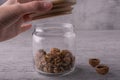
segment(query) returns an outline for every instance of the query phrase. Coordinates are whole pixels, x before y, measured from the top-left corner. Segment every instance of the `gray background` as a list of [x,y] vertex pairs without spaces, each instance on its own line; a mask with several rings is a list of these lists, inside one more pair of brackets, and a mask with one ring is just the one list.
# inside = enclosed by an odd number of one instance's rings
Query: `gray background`
[[[36,73],[33,66],[32,46],[32,35],[33,29],[30,30],[22,34],[11,40],[3,42],[0,43],[0,80],[119,80],[120,78],[120,63],[119,65],[120,59],[120,31],[118,30],[120,27],[119,23],[120,16],[119,18],[120,12],[120,0],[78,0],[78,2],[75,9],[74,10],[74,16],[72,21],[72,19],[68,17],[67,19],[63,17],[58,17],[61,19],[55,18],[53,18],[35,21],[32,22],[33,24],[40,23],[48,21],[59,21],[63,20],[65,22],[70,21],[70,22],[74,21],[75,25],[75,29],[77,36],[76,41],[77,39],[77,47],[76,54],[75,54],[77,58],[76,66],[77,66],[75,71],[70,75],[64,77],[60,77],[52,78],[43,76]],[[107,64],[110,68],[110,73],[105,76],[101,76],[97,74],[96,73],[94,69],[88,64],[88,59],[93,57],[97,57],[102,60],[100,61],[104,64]]]
[[[120,16],[119,18],[120,14],[120,0],[77,0],[77,5],[75,6],[74,13],[74,17],[70,17],[73,18],[74,21],[73,21],[77,28],[79,28],[81,30],[111,30],[116,29],[116,30],[120,29]],[[59,21],[67,21],[71,22],[70,19],[62,17],[60,20],[57,19]],[[43,20],[43,22],[49,21],[53,21],[56,19],[51,19],[49,20]],[[1,4],[2,3],[7,0],[0,0]],[[41,20],[38,22],[42,22]]]

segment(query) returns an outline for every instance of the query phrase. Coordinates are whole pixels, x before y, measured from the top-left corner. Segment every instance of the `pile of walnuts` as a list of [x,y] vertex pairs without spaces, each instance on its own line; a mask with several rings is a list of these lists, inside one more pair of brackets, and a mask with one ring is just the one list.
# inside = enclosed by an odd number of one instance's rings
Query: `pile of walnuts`
[[75,58],[69,50],[61,50],[57,48],[52,48],[49,53],[45,53],[47,52],[42,49],[39,50],[37,54],[36,52],[35,59],[35,64],[37,69],[44,72],[51,73],[60,73],[71,70],[73,67],[75,62]]

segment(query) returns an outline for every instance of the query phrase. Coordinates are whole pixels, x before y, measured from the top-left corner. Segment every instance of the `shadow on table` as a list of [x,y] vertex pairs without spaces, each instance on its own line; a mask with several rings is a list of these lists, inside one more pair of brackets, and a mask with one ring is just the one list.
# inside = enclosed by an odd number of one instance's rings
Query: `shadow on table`
[[77,66],[75,70],[74,69],[74,73],[73,71],[72,73],[68,75],[63,77],[51,78],[49,79],[52,80],[108,80],[109,79],[110,80],[115,79],[116,76],[114,74],[110,73],[104,76],[102,76],[98,74],[96,74],[96,71],[89,66],[82,66],[81,64],[81,67]]

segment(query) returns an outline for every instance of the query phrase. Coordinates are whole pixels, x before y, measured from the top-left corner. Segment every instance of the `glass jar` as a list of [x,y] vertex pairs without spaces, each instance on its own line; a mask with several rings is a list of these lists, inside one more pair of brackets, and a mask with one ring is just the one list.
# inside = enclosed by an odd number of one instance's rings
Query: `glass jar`
[[73,25],[68,23],[44,23],[42,24],[37,24],[35,25],[35,29],[33,35],[33,48],[34,62],[36,71],[40,73],[45,75],[52,76],[65,75],[70,73],[74,70],[75,66],[75,55],[74,57],[75,51],[75,36],[76,36],[73,29]]

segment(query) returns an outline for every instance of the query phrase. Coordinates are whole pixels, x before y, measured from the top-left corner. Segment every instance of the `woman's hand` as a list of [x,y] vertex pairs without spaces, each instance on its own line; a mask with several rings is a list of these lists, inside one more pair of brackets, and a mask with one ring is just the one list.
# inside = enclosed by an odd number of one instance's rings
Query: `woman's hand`
[[51,9],[52,8],[52,4],[49,2],[45,2],[41,0],[32,1],[28,0],[31,2],[24,3],[20,3],[16,0],[8,0],[7,2],[0,6],[0,41],[4,41],[12,38],[25,31],[31,28],[31,24],[28,24],[24,25],[22,24],[31,20],[29,16],[31,14],[39,11],[41,13],[45,13]]

